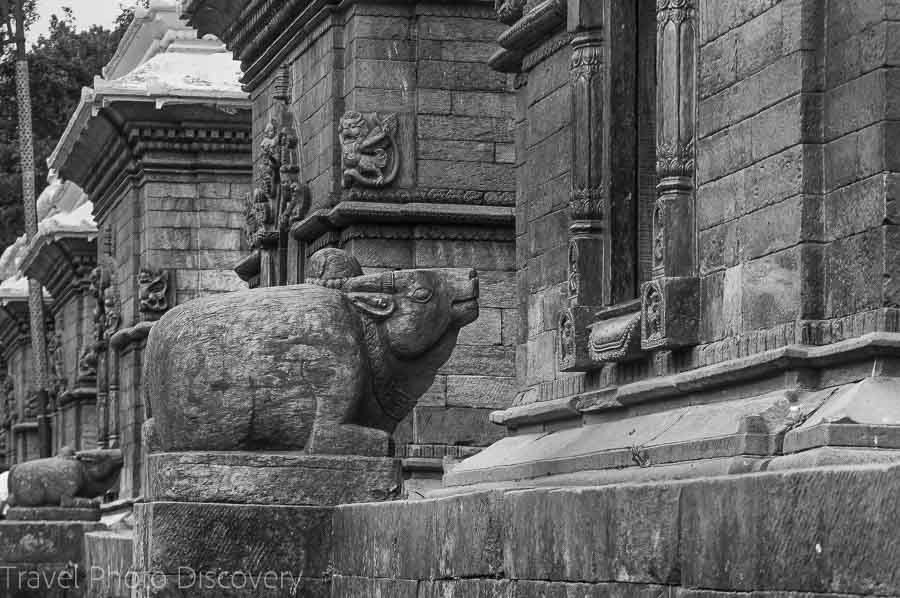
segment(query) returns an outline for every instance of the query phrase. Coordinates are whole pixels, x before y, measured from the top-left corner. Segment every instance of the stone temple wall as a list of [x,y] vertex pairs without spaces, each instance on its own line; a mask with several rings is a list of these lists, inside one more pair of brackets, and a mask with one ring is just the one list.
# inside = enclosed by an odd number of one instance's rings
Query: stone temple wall
[[769,473],[730,479],[702,479],[689,482],[485,493],[417,502],[339,507],[333,519],[330,571],[333,598],[388,596],[400,598],[557,598],[642,597],[720,598],[745,596],[783,598],[866,595],[895,595],[900,589],[894,561],[897,552],[896,539],[883,532],[895,522],[894,509],[889,506],[900,479],[896,466]]
[[[482,2],[389,4],[360,2],[337,9],[312,6],[298,17],[304,28],[295,40],[269,39],[263,44],[252,42],[245,53],[245,83],[253,102],[254,159],[257,190],[267,167],[267,130],[289,131],[296,138],[295,157],[298,182],[308,187],[308,205],[292,215],[283,232],[287,267],[279,283],[303,282],[308,257],[323,246],[341,247],[357,258],[366,273],[407,268],[472,267],[478,270],[482,284],[481,315],[477,324],[463,332],[453,359],[442,368],[433,387],[395,432],[396,453],[433,480],[440,473],[442,458],[461,459],[502,436],[502,429],[490,423],[489,412],[509,406],[516,392],[515,345],[520,321],[515,297],[514,212],[515,195],[514,104],[510,75],[492,70],[487,63],[503,26],[495,20],[493,10]],[[384,185],[344,180],[340,127],[342,117],[351,111],[374,116],[385,123],[396,117],[396,134],[388,155],[399,162],[396,176]],[[262,19],[283,19],[287,13],[271,14]],[[250,23],[243,35],[254,35]]]
[[[504,0],[489,6],[503,23],[488,65],[515,78],[517,303],[520,309],[517,399],[490,417],[508,428],[506,437],[447,470],[423,500],[391,500],[400,463],[384,457],[253,452],[157,453],[150,455],[148,495],[136,508],[135,567],[144,575],[159,571],[171,591],[181,566],[191,570],[302,573],[302,592],[315,597],[490,598],[587,597],[794,598],[900,595],[895,534],[900,422],[896,404],[900,322],[894,298],[893,155],[898,6],[893,0],[654,1]],[[206,14],[243,59],[246,81],[264,87],[262,72],[295,49],[301,55],[322,38],[346,73],[325,86],[343,101],[321,104],[333,126],[356,99],[342,91],[366,76],[345,37],[365,11],[426,16],[433,3],[289,2],[296,18],[309,5],[319,18],[300,19],[276,41],[272,29],[255,26],[273,5],[258,2],[242,6],[259,18],[241,24],[233,2],[191,0],[185,8],[198,23]],[[311,186],[311,211],[290,227],[289,259],[297,279],[308,251],[332,244],[350,249],[372,270],[366,247],[400,252],[408,241],[380,244],[351,232],[361,225],[361,203],[412,204],[417,195],[356,194],[339,187],[338,155]],[[395,224],[396,206],[378,206],[377,225]],[[283,73],[272,98],[285,102]],[[382,75],[407,66],[380,64]],[[417,132],[426,121],[416,102]],[[259,265],[270,258],[260,243]],[[137,595],[155,595],[149,584]]]

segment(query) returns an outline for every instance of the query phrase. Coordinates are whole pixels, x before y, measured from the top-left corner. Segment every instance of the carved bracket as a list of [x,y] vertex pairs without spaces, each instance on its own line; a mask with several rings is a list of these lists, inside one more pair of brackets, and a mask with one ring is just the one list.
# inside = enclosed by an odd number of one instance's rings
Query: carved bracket
[[597,370],[608,364],[626,362],[638,359],[644,356],[641,341],[642,328],[639,306],[636,301],[616,308],[605,310],[580,306],[574,306],[563,311],[559,317],[558,363],[560,371],[571,372],[580,372]]

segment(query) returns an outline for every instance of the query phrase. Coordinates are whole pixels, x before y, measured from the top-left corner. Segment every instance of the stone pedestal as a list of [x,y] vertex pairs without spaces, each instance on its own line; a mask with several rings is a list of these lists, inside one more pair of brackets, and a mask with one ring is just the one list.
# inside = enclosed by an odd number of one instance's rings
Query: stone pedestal
[[385,501],[398,496],[402,484],[400,460],[385,458],[311,456],[294,453],[193,453],[154,453],[147,458],[147,502],[135,505],[135,569],[139,583],[133,595],[137,598],[169,596],[190,597],[308,596],[314,598],[330,595],[330,562],[333,508],[338,504]]
[[0,522],[0,595],[6,598],[80,598],[85,595],[84,538],[85,533],[100,530],[103,525],[95,521],[8,521]]

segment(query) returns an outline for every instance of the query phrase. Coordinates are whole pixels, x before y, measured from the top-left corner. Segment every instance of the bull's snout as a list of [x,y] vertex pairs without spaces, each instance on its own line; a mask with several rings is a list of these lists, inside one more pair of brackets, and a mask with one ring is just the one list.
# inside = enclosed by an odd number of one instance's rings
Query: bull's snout
[[476,320],[478,316],[479,281],[477,272],[473,269],[456,269],[450,278],[452,293],[452,304],[454,320],[458,326],[464,326]]

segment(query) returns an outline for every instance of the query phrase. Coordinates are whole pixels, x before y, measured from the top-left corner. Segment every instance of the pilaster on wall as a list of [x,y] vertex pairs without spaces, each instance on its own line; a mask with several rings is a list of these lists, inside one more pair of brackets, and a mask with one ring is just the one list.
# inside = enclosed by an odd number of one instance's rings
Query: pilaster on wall
[[572,189],[569,204],[568,285],[569,308],[560,315],[559,367],[561,371],[584,371],[601,368],[604,364],[635,359],[640,353],[635,305],[640,274],[638,245],[639,241],[638,140],[637,87],[638,55],[638,9],[635,3],[573,1],[569,3],[568,28],[572,35],[571,83],[573,128]]
[[697,275],[697,251],[695,217],[695,183],[696,143],[695,139],[698,30],[697,11],[693,0],[664,0],[657,5],[658,32],[657,41],[657,152],[658,197],[653,216],[652,280],[644,284],[642,290],[642,348],[647,349],[677,349],[697,344],[700,313],[699,279]]

